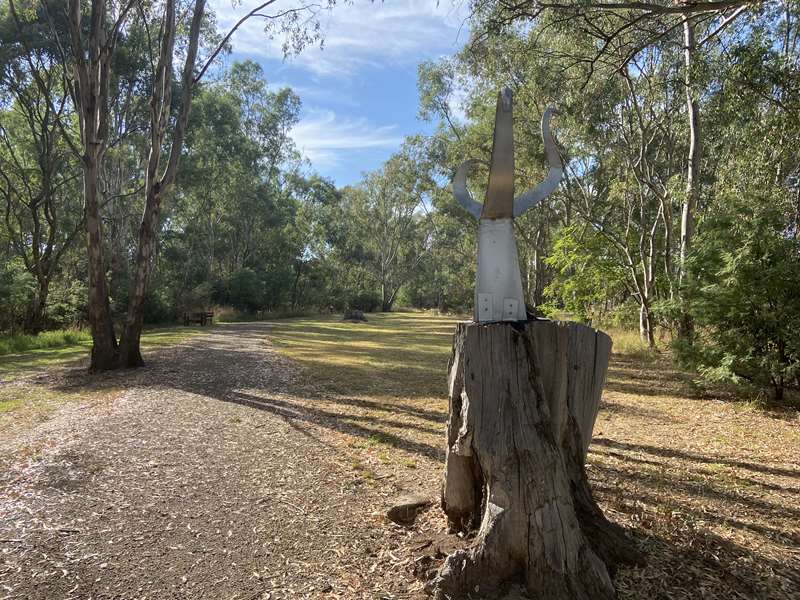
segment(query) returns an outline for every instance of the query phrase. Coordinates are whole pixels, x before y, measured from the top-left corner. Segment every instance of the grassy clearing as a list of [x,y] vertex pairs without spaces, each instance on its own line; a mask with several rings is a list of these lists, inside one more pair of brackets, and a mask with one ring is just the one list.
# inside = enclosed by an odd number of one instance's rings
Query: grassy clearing
[[[738,399],[733,390],[696,386],[695,377],[674,367],[666,353],[644,350],[634,333],[611,331],[615,345],[587,467],[592,489],[609,517],[627,528],[649,559],[646,568],[621,570],[614,579],[621,600],[765,599],[786,600],[800,598],[800,570],[796,559],[800,541],[800,469],[796,455],[800,444],[800,419],[796,410],[768,411]],[[434,495],[441,476],[446,398],[446,371],[455,319],[422,313],[370,314],[368,323],[345,323],[332,316],[274,321],[268,324],[270,342],[303,369],[300,384],[291,398],[279,396],[269,401],[287,408],[286,413],[312,419],[320,427],[341,434],[330,438],[343,449],[354,478],[342,485],[365,486],[397,485],[401,489],[421,489]],[[38,376],[0,387],[0,429],[28,414],[45,419],[51,406],[76,401],[93,402],[100,394],[117,395],[124,390],[104,386],[101,391],[76,393],[38,380]],[[145,346],[174,343],[201,329],[170,329],[149,332]],[[415,536],[444,535],[444,524],[438,512],[430,511],[419,519]],[[41,370],[41,350],[28,353]],[[76,348],[85,357],[85,346]]]
[[[87,358],[91,348],[91,338],[88,333],[81,331],[59,331],[57,332],[45,332],[36,336],[14,336],[14,338],[0,338],[0,350],[6,342],[8,347],[22,347],[23,350],[5,353],[0,351],[0,381],[7,381],[23,375]],[[142,336],[142,347],[145,351],[161,346],[173,345],[204,330],[200,327],[190,327],[175,326],[154,328],[145,331]],[[22,338],[34,338],[27,341]]]
[[[615,580],[620,598],[629,600],[754,598],[785,599],[800,597],[800,571],[796,557],[800,542],[800,471],[797,454],[800,443],[800,420],[796,411],[766,411],[738,399],[733,390],[698,387],[693,376],[674,367],[666,353],[649,350],[639,342],[637,333],[611,330],[614,350],[587,468],[596,495],[611,519],[627,527],[649,558],[644,569],[621,569]],[[445,377],[455,319],[420,313],[370,315],[367,323],[344,323],[332,317],[273,322],[270,337],[280,351],[302,366],[314,409],[338,415],[337,428],[355,436],[350,446],[362,454],[358,472],[389,465],[434,488],[441,472],[443,424],[446,413]]]
[[454,317],[433,317],[427,313],[401,313],[369,314],[367,323],[343,322],[336,316],[284,320],[273,322],[271,339],[280,349],[282,353],[299,363],[320,387],[330,392],[344,394],[368,395],[375,398],[390,400],[401,398],[421,399],[441,397],[443,376],[449,356],[454,325],[459,320]]

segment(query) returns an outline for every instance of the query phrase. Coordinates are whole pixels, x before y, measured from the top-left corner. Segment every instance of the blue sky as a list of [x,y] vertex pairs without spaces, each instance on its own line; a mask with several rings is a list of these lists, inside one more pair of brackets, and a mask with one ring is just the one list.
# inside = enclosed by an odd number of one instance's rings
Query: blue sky
[[[226,60],[252,59],[260,63],[270,84],[276,86],[288,85],[297,92],[303,103],[301,118],[292,135],[298,147],[317,172],[332,179],[340,186],[357,182],[362,172],[376,168],[398,148],[406,135],[431,131],[432,125],[417,119],[418,97],[416,85],[417,65],[421,62],[457,52],[467,39],[464,5],[444,0],[437,6],[436,0],[389,0],[381,1],[355,0],[350,4],[342,4],[320,15],[324,38],[324,47],[308,47],[299,56],[283,60],[280,40],[270,40],[264,35],[262,23],[252,20],[240,29],[233,38],[233,55]],[[232,4],[231,0],[211,0],[210,4],[217,14],[220,31],[224,31],[260,2],[249,0]],[[297,0],[276,1],[273,11],[284,10]]]

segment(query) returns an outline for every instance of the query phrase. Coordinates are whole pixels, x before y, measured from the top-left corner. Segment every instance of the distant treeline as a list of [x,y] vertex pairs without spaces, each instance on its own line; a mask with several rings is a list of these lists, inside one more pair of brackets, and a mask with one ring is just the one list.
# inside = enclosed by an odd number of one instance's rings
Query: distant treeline
[[[635,20],[624,11],[585,8],[520,13],[502,3],[475,3],[468,43],[459,54],[419,66],[420,116],[439,125],[432,136],[413,136],[379,169],[343,190],[314,174],[293,145],[289,132],[298,119],[301,99],[289,89],[270,90],[260,67],[250,61],[211,69],[211,78],[193,81],[160,66],[159,56],[184,55],[149,34],[170,20],[155,4],[129,18],[116,40],[104,102],[103,152],[94,172],[86,166],[87,115],[80,91],[80,60],[66,56],[72,24],[42,14],[39,3],[25,3],[25,12],[0,7],[0,185],[4,218],[0,233],[0,330],[34,332],[89,322],[96,344],[107,321],[135,335],[137,317],[151,322],[176,320],[182,313],[226,304],[242,312],[363,309],[387,311],[399,305],[470,311],[472,300],[475,223],[453,200],[448,182],[462,160],[477,159],[469,185],[479,201],[485,189],[497,90],[510,84],[514,92],[517,191],[533,186],[546,175],[539,121],[548,104],[559,109],[553,124],[567,172],[558,192],[516,222],[524,287],[530,306],[543,314],[567,313],[594,323],[635,327],[649,347],[665,332],[682,358],[710,379],[755,383],[780,396],[800,378],[800,9],[797,3],[760,3],[732,12],[657,13]],[[210,13],[196,23],[189,11],[175,34],[182,49],[198,34],[198,66],[220,41]],[[87,205],[87,181],[99,182],[94,204]],[[93,30],[86,12],[83,33],[89,41]],[[168,177],[173,155],[177,160],[174,181]],[[161,122],[152,107],[163,107]]]

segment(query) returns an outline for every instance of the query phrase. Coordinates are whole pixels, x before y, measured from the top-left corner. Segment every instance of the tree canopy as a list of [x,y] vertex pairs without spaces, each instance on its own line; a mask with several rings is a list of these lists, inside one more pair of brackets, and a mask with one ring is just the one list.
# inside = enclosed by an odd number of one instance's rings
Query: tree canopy
[[[453,200],[449,182],[462,160],[477,160],[468,183],[478,199],[486,185],[496,90],[509,84],[515,95],[516,188],[527,190],[547,175],[539,122],[546,106],[559,109],[553,124],[566,174],[557,192],[515,222],[526,300],[537,313],[637,328],[645,345],[674,342],[680,356],[710,378],[756,382],[779,394],[798,383],[798,336],[792,299],[800,296],[797,268],[800,221],[800,162],[795,148],[800,135],[800,11],[794,2],[552,2],[472,2],[468,42],[459,53],[419,65],[419,116],[435,125],[432,135],[413,135],[379,168],[343,189],[318,175],[294,145],[291,132],[301,116],[302,98],[293,90],[269,85],[270,75],[253,61],[218,64],[238,26],[222,32],[204,3],[71,2],[65,5],[17,0],[0,8],[0,189],[4,217],[0,235],[0,324],[7,332],[91,324],[96,344],[134,365],[141,323],[173,320],[188,312],[224,305],[246,314],[348,309],[391,310],[400,305],[468,313],[473,299],[475,223]],[[288,33],[289,51],[321,38],[318,26],[292,9],[270,28]]]

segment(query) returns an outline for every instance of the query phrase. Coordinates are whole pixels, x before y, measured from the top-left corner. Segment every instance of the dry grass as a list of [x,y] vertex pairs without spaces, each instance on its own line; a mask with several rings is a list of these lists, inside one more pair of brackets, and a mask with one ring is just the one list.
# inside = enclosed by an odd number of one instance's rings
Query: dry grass
[[[730,598],[788,599],[800,597],[800,420],[796,412],[765,412],[732,397],[729,390],[700,389],[693,381],[693,377],[674,368],[665,354],[647,350],[633,333],[611,331],[616,346],[588,463],[588,473],[599,500],[611,518],[630,528],[631,534],[648,555],[648,567],[621,571],[615,579],[621,599]],[[292,320],[272,323],[272,337],[280,351],[304,367],[309,394],[318,391],[320,406],[345,412],[360,439],[353,444],[364,452],[368,464],[415,465],[413,475],[434,489],[441,465],[442,422],[446,413],[444,382],[454,319],[434,317],[420,312],[370,316],[367,324],[342,323],[332,318]],[[419,527],[422,536],[426,527],[441,528],[441,520],[431,514]]]
[[797,462],[800,445],[800,420],[796,411],[766,412],[730,396],[730,390],[698,389],[690,375],[675,369],[663,356],[648,365],[628,356],[615,355],[610,368],[603,407],[596,423],[594,442],[590,451],[590,476],[596,490],[616,519],[631,527],[651,555],[648,569],[622,572],[617,582],[621,598],[796,598],[800,592],[800,469]]
[[[343,323],[332,317],[280,321],[254,326],[231,326],[229,334],[206,337],[154,362],[153,371],[114,374],[82,387],[60,384],[54,370],[12,382],[42,394],[127,394],[128,401],[102,403],[113,426],[97,425],[97,435],[83,432],[85,411],[70,401],[75,433],[94,454],[109,453],[108,466],[84,492],[94,499],[98,481],[107,483],[111,499],[115,484],[132,494],[129,478],[117,479],[114,470],[150,464],[148,452],[187,452],[189,469],[176,459],[162,478],[155,472],[142,480],[158,492],[175,494],[176,511],[187,509],[184,497],[173,489],[176,476],[194,493],[209,498],[209,518],[225,517],[244,538],[267,521],[277,528],[267,537],[282,538],[284,558],[270,562],[273,575],[290,571],[275,597],[329,598],[328,587],[306,592],[308,580],[336,572],[335,598],[419,598],[421,585],[412,575],[426,572],[460,541],[444,535],[442,512],[429,509],[407,530],[384,521],[381,515],[398,491],[422,492],[435,499],[441,478],[446,410],[445,383],[454,319],[422,313],[370,315],[368,323]],[[594,489],[609,518],[624,525],[648,557],[647,567],[619,571],[614,580],[622,600],[697,599],[741,599],[786,600],[800,598],[800,466],[800,421],[796,412],[765,412],[716,390],[697,388],[691,376],[672,367],[664,354],[644,352],[626,332],[611,332],[617,341],[587,469]],[[262,477],[267,488],[278,485],[290,503],[277,513],[243,500],[236,510],[216,515],[219,482],[232,468],[231,493],[241,493],[253,478]],[[164,574],[163,583],[180,582],[181,569],[156,557],[166,542],[153,541],[149,569]],[[301,368],[300,376],[284,377],[287,367],[274,359],[271,344]],[[132,508],[117,512],[118,530],[125,533],[141,504],[132,500]],[[107,572],[89,569],[85,580],[118,585]],[[246,567],[226,564],[225,577],[248,579]],[[64,440],[55,419],[50,428],[54,452]],[[333,554],[299,560],[297,554],[321,548]],[[335,465],[322,469],[313,452],[333,458]],[[22,415],[28,399],[17,397],[21,404],[7,415]],[[195,597],[224,597],[218,588]],[[255,448],[264,454],[264,465],[250,456]],[[248,455],[252,470],[236,472]],[[203,369],[194,369],[191,360],[202,360]],[[135,597],[135,587],[118,597]],[[147,533],[161,526],[146,522]],[[118,421],[127,425],[120,439]],[[272,378],[287,379],[275,388]],[[97,543],[87,531],[85,543]],[[217,444],[213,453],[202,445]]]

